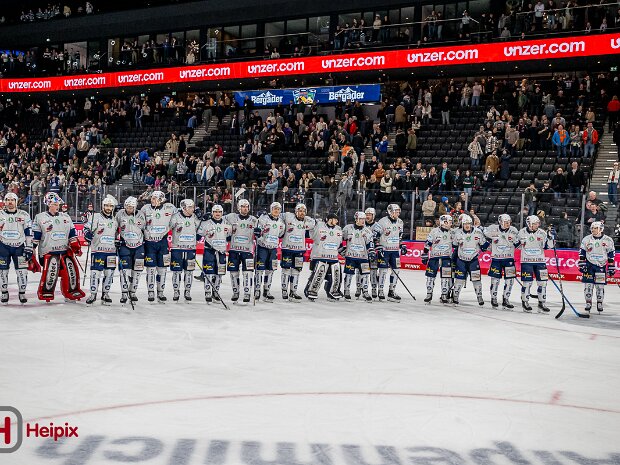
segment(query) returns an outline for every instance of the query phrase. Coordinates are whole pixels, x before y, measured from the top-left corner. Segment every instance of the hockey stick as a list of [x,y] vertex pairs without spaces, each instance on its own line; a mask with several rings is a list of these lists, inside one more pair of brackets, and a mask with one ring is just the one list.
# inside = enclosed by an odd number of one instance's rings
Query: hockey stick
[[[568,299],[563,293],[563,292],[556,282],[555,280],[550,277],[549,278],[549,279],[554,285],[558,291],[559,292],[563,295],[563,299],[567,302],[569,306],[573,311],[579,318],[590,318],[590,314],[579,313]],[[562,313],[560,312],[555,318],[557,319]]]
[[408,293],[413,299],[413,300],[417,300],[415,296],[413,295],[404,282],[400,277],[398,272],[393,268],[389,262],[385,262],[387,263],[389,267],[396,276],[399,282],[401,283]]
[[130,302],[133,311],[135,311],[135,308],[134,303],[131,297],[131,294],[129,290],[129,283],[127,277],[126,272],[122,265],[122,260],[120,256],[117,247],[117,255],[119,262],[119,273],[121,277],[121,279],[124,279],[124,286],[126,287],[127,291],[127,296]]
[[[86,276],[86,271],[88,268],[90,256],[90,249],[92,240],[88,242],[87,253],[87,258],[85,268],[82,270],[83,272],[82,287],[85,286]],[[89,231],[92,235],[92,230],[94,221],[94,217],[95,213],[93,209],[91,219],[91,223]],[[79,265],[79,260],[78,263]]]
[[[209,284],[211,287],[213,293],[222,304],[226,310],[230,310],[229,308],[221,297],[215,286],[210,282]],[[195,260],[206,282],[208,280],[208,276],[204,270],[203,266],[200,263],[197,258]]]
[[[558,274],[558,278],[560,285],[560,286],[559,290],[562,296],[562,305],[561,309],[557,315],[556,314],[555,319],[559,319],[564,312],[566,307],[566,299],[563,291],[563,287],[561,277],[561,272],[558,259],[557,252],[555,245],[554,244],[553,250],[556,263],[556,267]],[[579,313],[577,314],[581,316]]]

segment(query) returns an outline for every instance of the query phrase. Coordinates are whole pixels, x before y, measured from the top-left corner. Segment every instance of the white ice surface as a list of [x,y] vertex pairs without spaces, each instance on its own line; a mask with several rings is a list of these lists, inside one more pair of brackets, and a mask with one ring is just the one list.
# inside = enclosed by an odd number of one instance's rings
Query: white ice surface
[[[112,289],[113,306],[65,304],[60,295],[50,304],[36,302],[36,285],[31,275],[26,306],[15,304],[16,288],[11,270],[11,303],[0,308],[0,404],[18,408],[28,423],[78,425],[79,437],[57,442],[26,436],[19,452],[0,455],[0,465],[145,463],[152,464],[284,464],[561,465],[588,465],[587,458],[620,463],[620,441],[620,289],[607,285],[605,312],[588,320],[578,319],[569,308],[559,321],[553,318],[560,305],[559,295],[549,283],[550,315],[493,310],[488,303],[488,280],[484,281],[486,305],[478,308],[471,284],[462,292],[462,306],[424,305],[425,279],[422,271],[402,271],[402,277],[418,299],[414,302],[399,283],[403,303],[328,303],[322,291],[318,302],[291,303],[280,300],[279,271],[274,278],[275,304],[234,305],[226,312],[220,304],[205,305],[201,281],[194,282],[192,303],[147,304],[143,275],[136,311],[119,305],[120,289],[117,276]],[[565,282],[564,288],[577,309],[583,309],[582,285]],[[222,294],[229,301],[231,283],[226,275]],[[511,302],[518,304],[520,289],[515,285]],[[168,272],[166,293],[171,301],[171,276]],[[305,270],[299,283],[302,290],[308,274]]]

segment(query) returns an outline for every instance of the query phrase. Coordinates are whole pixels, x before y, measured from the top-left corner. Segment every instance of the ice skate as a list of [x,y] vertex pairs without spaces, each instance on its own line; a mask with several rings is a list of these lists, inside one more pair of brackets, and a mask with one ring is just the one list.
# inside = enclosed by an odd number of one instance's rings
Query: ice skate
[[[87,298],[86,303],[88,305],[92,305],[97,299],[97,298],[96,294],[92,294]],[[7,301],[8,299],[8,293],[7,295]]]
[[173,292],[173,300],[174,302],[178,302],[180,298],[180,294],[179,290],[176,290],[176,288]]
[[445,304],[449,303],[449,298],[447,294],[441,294],[440,299],[441,303]]
[[28,299],[25,297],[25,293],[21,292],[18,295],[19,301],[22,305],[23,304],[27,303]]
[[372,302],[373,300],[373,299],[370,294],[366,291],[364,292],[363,293],[363,298],[364,298],[366,302]]
[[135,292],[130,292],[129,295],[130,299],[134,302],[136,302],[138,301],[138,297],[136,296]]
[[428,304],[429,303],[431,302],[432,298],[432,293],[427,293],[426,297],[424,298],[424,302]]
[[101,298],[103,306],[104,305],[111,305],[112,301],[112,300],[107,292],[106,292],[102,294],[102,298]]
[[184,293],[184,298],[186,302],[190,302],[192,299],[191,294],[189,290],[186,290]]
[[543,302],[539,302],[538,305],[538,311],[544,313],[548,313],[550,310]]
[[[355,294],[356,299],[359,299],[362,293],[362,290],[359,288],[357,288]],[[346,292],[345,294],[345,299],[346,297]]]
[[[243,303],[249,303],[251,299],[251,297],[250,293],[245,293],[243,299]],[[258,293],[258,297],[260,297],[260,290]],[[255,295],[256,297],[256,292]]]
[[376,299],[377,297],[377,289],[378,288],[374,287],[372,289],[371,295],[373,299]]
[[291,290],[289,296],[289,297],[293,303],[294,302],[299,303],[302,299],[302,297],[296,293],[297,292]]
[[385,299],[384,291],[381,288],[378,292],[378,298],[380,301],[384,301]]
[[157,301],[160,303],[164,303],[168,300],[167,299],[164,295],[163,292],[158,292],[157,295]]
[[394,290],[389,290],[387,298],[388,301],[396,302],[400,302],[401,301],[401,297],[397,294],[396,294]]
[[[261,293],[260,294],[260,289],[256,289],[254,292],[254,300],[256,301],[260,301]],[[245,302],[245,297],[244,300]]]
[[527,300],[523,300],[522,298],[522,305],[523,311],[527,313],[531,313],[532,312],[532,308],[528,302]]
[[344,296],[345,301],[350,302],[352,301],[352,297],[351,296],[350,291],[346,290],[345,289]]
[[148,302],[154,302],[155,300],[155,296],[154,292],[150,291],[148,293]]
[[2,292],[2,297],[1,295],[0,301],[3,305],[4,304],[8,303],[9,299],[9,293],[7,292]]
[[329,292],[327,292],[327,297],[328,301],[335,302],[339,301],[335,294],[333,294]]
[[599,313],[599,314],[603,312],[603,303],[601,302],[597,302],[597,310]]
[[502,303],[502,307],[510,310],[514,309],[514,305],[510,303],[508,299],[504,298]]
[[491,304],[493,308],[498,308],[499,306],[497,299],[493,298],[491,300]]
[[586,304],[584,311],[585,313],[589,315],[590,313],[590,312],[592,305],[590,304]]
[[232,302],[236,302],[238,301],[240,296],[239,291],[233,291],[233,296],[232,294],[231,300]]
[[288,300],[289,296],[289,295],[286,289],[282,289],[282,299],[284,300]]
[[264,301],[268,302],[272,302],[276,299],[275,298],[268,290],[264,289],[263,292],[263,297]]
[[213,299],[211,294],[210,293],[205,291],[205,300],[207,303],[211,303]]
[[454,305],[458,305],[459,303],[458,296],[457,298],[456,294],[453,294],[452,298],[452,302]]
[[481,306],[483,306],[485,302],[484,301],[483,297],[480,294],[478,297],[477,295],[478,304]]
[[126,292],[122,292],[121,298],[120,301],[121,304],[126,304],[128,300],[128,294]]

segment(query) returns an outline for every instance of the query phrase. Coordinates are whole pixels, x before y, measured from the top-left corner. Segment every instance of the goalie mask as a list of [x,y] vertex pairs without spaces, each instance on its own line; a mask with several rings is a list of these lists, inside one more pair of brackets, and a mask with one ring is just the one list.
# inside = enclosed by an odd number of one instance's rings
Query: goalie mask
[[453,220],[451,216],[446,214],[440,216],[439,223],[440,223],[440,227],[447,229],[451,228]]
[[396,219],[400,216],[401,210],[400,206],[396,204],[391,204],[387,206],[387,211],[389,215],[392,219]]

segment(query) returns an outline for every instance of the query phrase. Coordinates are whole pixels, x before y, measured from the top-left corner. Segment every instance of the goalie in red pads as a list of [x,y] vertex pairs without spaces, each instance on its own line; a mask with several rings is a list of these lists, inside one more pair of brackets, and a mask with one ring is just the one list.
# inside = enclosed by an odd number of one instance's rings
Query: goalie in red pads
[[37,214],[33,222],[34,246],[37,250],[37,254],[42,263],[42,275],[38,291],[38,299],[48,302],[54,299],[54,292],[59,276],[61,280],[61,291],[66,300],[73,301],[79,300],[86,295],[80,288],[79,269],[75,255],[81,256],[82,252],[72,220],[66,213],[60,212],[60,207],[63,201],[56,193],[51,192],[45,195],[44,201],[49,211]]

